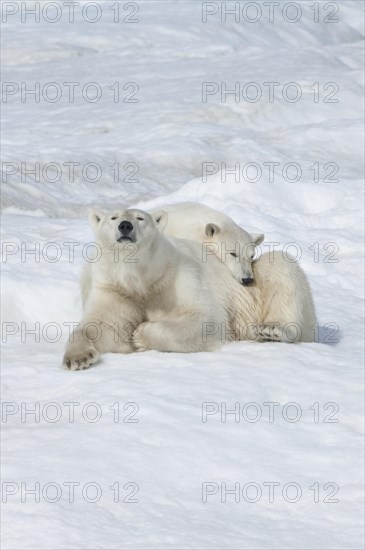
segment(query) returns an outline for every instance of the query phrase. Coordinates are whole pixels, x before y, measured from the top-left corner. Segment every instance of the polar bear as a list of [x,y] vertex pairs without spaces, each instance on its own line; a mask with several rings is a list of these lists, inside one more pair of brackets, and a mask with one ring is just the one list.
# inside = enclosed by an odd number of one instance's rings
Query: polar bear
[[249,285],[253,283],[253,276],[252,264],[255,254],[255,248],[263,242],[264,234],[256,234],[252,235],[240,227],[227,215],[196,202],[183,202],[164,206],[162,211],[167,212],[168,216],[158,217],[158,209],[151,212],[156,218],[162,232],[166,235],[178,238],[189,239],[202,243],[202,255],[205,261],[212,255],[216,256],[231,272],[238,282],[244,285]]
[[[200,244],[195,242],[168,238],[160,232],[152,216],[138,209],[114,210],[110,213],[92,212],[90,218],[100,252],[98,260],[87,265],[82,278],[84,315],[79,327],[75,330],[67,346],[63,361],[65,367],[71,370],[81,370],[96,362],[100,353],[111,352],[127,353],[138,350],[155,349],[160,351],[187,352],[215,350],[221,343],[220,332],[203,339],[202,330],[207,324],[231,326],[232,321],[230,310],[229,297],[232,293],[226,283],[226,268],[217,260],[206,265],[200,261]],[[163,214],[159,213],[159,222],[163,222]]]
[[[251,235],[238,226],[231,218],[202,204],[195,202],[183,202],[165,206],[163,211],[153,210],[152,214],[155,218],[162,232],[175,237],[182,237],[198,241],[214,248],[202,248],[201,261],[210,261],[209,254],[214,254],[229,270],[233,276],[244,288],[230,285],[234,298],[233,315],[235,326],[235,339],[263,341],[267,340],[291,342],[305,341],[310,342],[314,340],[316,321],[315,309],[309,284],[303,271],[293,258],[281,251],[269,252],[254,260],[255,248],[263,242],[264,234]],[[222,331],[221,327],[211,325],[212,333]]]

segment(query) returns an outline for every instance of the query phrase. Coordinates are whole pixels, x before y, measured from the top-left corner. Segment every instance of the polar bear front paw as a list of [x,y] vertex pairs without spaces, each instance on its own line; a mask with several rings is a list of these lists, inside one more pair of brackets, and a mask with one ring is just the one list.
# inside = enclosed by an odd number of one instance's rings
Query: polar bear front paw
[[98,360],[99,356],[98,352],[93,348],[89,348],[76,353],[67,351],[63,359],[63,366],[67,369],[72,371],[81,370],[88,368],[94,363]]

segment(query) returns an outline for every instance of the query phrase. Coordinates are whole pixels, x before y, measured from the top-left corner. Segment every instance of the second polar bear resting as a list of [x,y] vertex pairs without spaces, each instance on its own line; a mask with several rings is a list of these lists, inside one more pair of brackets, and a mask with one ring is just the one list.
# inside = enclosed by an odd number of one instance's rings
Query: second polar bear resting
[[[238,304],[235,319],[237,324],[236,339],[265,339],[265,331],[268,340],[291,341],[313,341],[316,319],[314,304],[310,288],[304,272],[293,259],[279,251],[263,254],[258,260],[254,260],[255,248],[263,242],[264,234],[251,235],[235,223],[229,216],[197,202],[183,202],[169,205],[163,207],[167,215],[160,218],[158,211],[152,211],[162,232],[171,236],[195,240],[205,246],[210,244],[214,247],[210,251],[225,265],[236,280],[245,286],[249,285],[247,289],[240,292],[237,288],[235,294]],[[246,328],[250,322],[260,325],[267,323],[268,328],[260,334],[256,335]],[[207,261],[207,249],[201,248],[201,261]],[[285,324],[287,335],[282,333]]]
[[[255,285],[245,288],[230,276],[222,263],[214,257],[210,262],[202,263],[200,245],[191,241],[169,238],[161,234],[152,216],[138,209],[105,213],[93,212],[90,217],[101,253],[97,262],[87,264],[82,283],[84,315],[79,327],[74,332],[66,348],[63,362],[65,367],[74,370],[86,368],[97,361],[100,353],[113,352],[126,353],[151,349],[162,351],[188,352],[214,350],[224,341],[239,340],[313,341],[315,317],[309,286],[302,270],[296,264],[285,262],[281,254],[275,253],[273,264],[267,253],[254,264]],[[155,217],[161,222],[166,214],[160,211]]]

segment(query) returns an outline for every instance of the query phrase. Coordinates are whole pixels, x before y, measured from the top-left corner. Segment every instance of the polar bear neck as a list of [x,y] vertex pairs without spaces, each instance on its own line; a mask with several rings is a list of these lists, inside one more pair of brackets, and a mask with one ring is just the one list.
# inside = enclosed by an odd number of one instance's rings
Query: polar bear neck
[[173,267],[177,261],[177,251],[168,240],[159,233],[159,238],[145,246],[140,247],[135,257],[130,257],[128,261],[122,256],[116,262],[113,252],[109,249],[103,250],[100,268],[97,269],[97,284],[104,287],[109,287],[121,294],[127,296],[138,296],[142,299],[146,299],[149,293],[153,292],[158,289],[160,292],[168,284],[174,271]]

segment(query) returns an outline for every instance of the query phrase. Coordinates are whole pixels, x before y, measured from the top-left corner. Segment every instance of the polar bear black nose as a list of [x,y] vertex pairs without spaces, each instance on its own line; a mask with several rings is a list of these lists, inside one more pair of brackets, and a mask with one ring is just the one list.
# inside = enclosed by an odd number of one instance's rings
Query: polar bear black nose
[[247,286],[253,283],[254,279],[252,278],[243,278],[242,280],[242,284],[245,286]]
[[133,224],[128,221],[124,220],[119,224],[118,228],[122,235],[128,235],[133,229]]

